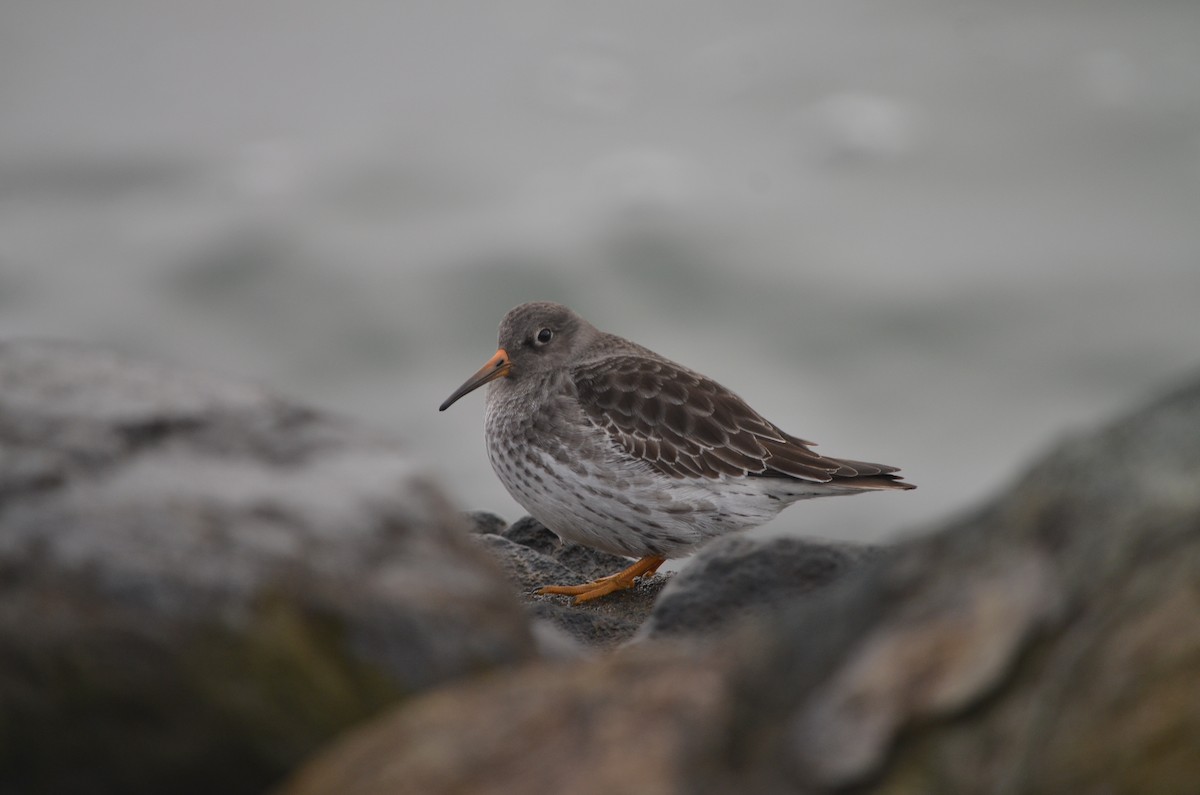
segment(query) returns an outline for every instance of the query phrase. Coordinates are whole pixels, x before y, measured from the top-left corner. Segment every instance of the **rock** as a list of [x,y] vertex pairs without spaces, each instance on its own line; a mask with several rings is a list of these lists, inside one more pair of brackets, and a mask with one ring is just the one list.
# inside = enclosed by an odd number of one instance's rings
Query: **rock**
[[830,584],[879,554],[879,548],[844,543],[784,537],[761,539],[744,535],[731,535],[717,540],[701,548],[685,568],[673,577],[655,601],[649,618],[636,635],[641,640],[688,636],[720,639],[723,629],[753,616],[765,616],[805,598],[813,592]]
[[728,697],[718,672],[708,661],[662,646],[625,652],[568,665],[544,663],[429,694],[351,734],[312,761],[281,790],[281,795],[390,795],[453,793],[484,795],[543,793],[668,795],[676,792],[696,749],[713,744],[706,735]]
[[301,771],[283,791],[287,795],[378,795],[472,793],[768,793],[1192,793],[1200,774],[1200,408],[1200,381],[1095,433],[1070,440],[1034,467],[1018,485],[979,510],[862,564],[852,559],[837,581],[814,588],[772,619],[731,623],[724,644],[685,644],[659,639],[574,663],[544,664],[454,686],[408,703],[336,745]]
[[729,624],[782,607],[830,583],[879,553],[879,548],[834,542],[788,538],[757,539],[746,535],[731,535],[704,546],[679,574],[650,577],[634,589],[593,602],[575,605],[566,597],[539,597],[532,595],[541,585],[582,583],[623,569],[631,560],[563,541],[532,517],[525,517],[498,533],[489,532],[501,520],[490,514],[471,514],[471,520],[481,535],[477,541],[495,557],[524,597],[534,618],[551,624],[586,648],[607,649],[629,640],[715,636]]
[[462,521],[395,443],[351,423],[286,402],[253,386],[137,360],[76,343],[0,343],[0,734],[0,787],[3,791],[230,793],[260,792],[329,736],[395,700],[449,679],[526,659],[534,652],[529,626],[509,585],[466,535]]
[[477,542],[481,547],[489,552],[508,576],[515,593],[529,598],[538,585],[550,582],[567,581],[577,578],[578,574],[550,557],[500,535],[486,535],[478,537]]
[[707,794],[740,790],[767,792],[959,793],[1034,792],[1192,793],[1200,776],[1200,456],[1200,384],[1200,380],[1100,430],[1069,440],[1031,469],[1015,488],[975,512],[899,549],[859,576],[853,575],[797,610],[761,643],[735,675],[735,710],[721,732],[726,744],[696,769],[686,788]]
[[464,513],[464,518],[470,531],[482,535],[497,535],[501,533],[508,527],[508,523],[502,518],[492,513],[481,511]]
[[[565,545],[557,535],[531,516],[525,516],[500,533],[507,539],[530,549],[544,556],[554,558]],[[625,558],[609,555],[600,551],[583,547],[579,548],[586,553],[591,553],[601,558],[610,558],[609,565],[619,566],[625,562]]]
[[[535,519],[526,516],[515,523],[502,533],[505,538],[541,553],[569,569],[582,581],[591,581],[616,572],[630,565],[630,559],[577,544],[562,542],[559,537]],[[550,584],[543,581],[534,586]]]
[[[551,625],[579,644],[580,648],[607,649],[630,639],[647,618],[658,594],[669,578],[663,574],[641,579],[635,588],[592,601],[576,604],[568,597],[534,595],[535,590],[545,585],[581,584],[616,572],[628,566],[631,560],[575,544],[561,542],[557,535],[529,516],[519,520],[497,535],[479,535],[475,540],[492,554],[509,576],[534,620]],[[556,641],[554,656],[561,656],[564,647]],[[550,653],[552,649],[542,646],[543,653]]]

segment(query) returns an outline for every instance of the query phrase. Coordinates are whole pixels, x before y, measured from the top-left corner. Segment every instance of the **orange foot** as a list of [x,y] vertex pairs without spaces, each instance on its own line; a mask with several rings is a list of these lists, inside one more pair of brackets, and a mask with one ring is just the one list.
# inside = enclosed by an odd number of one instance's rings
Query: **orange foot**
[[575,586],[546,586],[535,591],[537,595],[553,594],[575,596],[573,603],[579,603],[595,599],[617,591],[634,588],[636,578],[651,575],[665,562],[666,558],[659,556],[647,556],[640,559],[625,569],[615,574],[600,578],[595,581]]

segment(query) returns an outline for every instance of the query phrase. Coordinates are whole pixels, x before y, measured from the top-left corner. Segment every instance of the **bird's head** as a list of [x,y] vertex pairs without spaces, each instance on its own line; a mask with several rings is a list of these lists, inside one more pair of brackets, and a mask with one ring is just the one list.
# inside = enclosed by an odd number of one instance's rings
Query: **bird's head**
[[572,310],[562,305],[549,302],[534,302],[521,305],[509,311],[500,324],[498,337],[499,349],[482,367],[447,398],[439,408],[442,412],[463,396],[488,383],[501,378],[517,380],[534,377],[566,367],[577,351],[590,342],[596,330]]

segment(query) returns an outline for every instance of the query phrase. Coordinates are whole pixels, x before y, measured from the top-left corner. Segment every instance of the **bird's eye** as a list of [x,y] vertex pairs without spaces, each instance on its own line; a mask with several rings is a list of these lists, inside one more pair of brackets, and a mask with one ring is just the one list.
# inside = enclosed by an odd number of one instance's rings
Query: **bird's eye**
[[537,343],[544,345],[551,341],[554,332],[548,328],[543,328],[536,334],[536,339]]

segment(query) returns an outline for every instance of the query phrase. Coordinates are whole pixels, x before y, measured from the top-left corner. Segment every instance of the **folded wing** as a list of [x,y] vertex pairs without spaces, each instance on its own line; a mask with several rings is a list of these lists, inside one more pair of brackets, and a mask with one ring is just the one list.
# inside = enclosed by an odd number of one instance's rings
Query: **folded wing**
[[572,374],[580,404],[591,421],[605,430],[620,449],[674,478],[719,478],[723,476],[754,476],[790,478],[817,483],[861,479],[855,487],[911,488],[910,484],[897,482],[896,468],[872,463],[828,458],[813,452],[810,442],[789,435],[749,407],[741,398],[715,381],[667,361],[638,356],[622,356],[575,368]]

